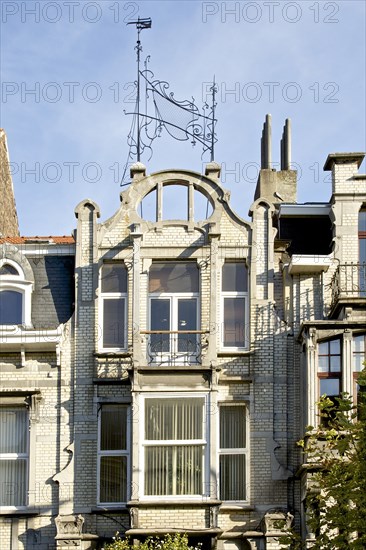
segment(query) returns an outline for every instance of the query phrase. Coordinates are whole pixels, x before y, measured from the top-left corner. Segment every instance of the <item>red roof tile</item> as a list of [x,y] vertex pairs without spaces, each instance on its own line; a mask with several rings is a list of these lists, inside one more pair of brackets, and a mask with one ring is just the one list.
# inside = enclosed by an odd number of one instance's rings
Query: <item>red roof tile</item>
[[52,244],[62,244],[71,245],[75,243],[74,237],[70,236],[23,236],[19,237],[15,236],[11,237],[0,237],[0,244],[8,243],[13,244],[33,244],[37,243]]

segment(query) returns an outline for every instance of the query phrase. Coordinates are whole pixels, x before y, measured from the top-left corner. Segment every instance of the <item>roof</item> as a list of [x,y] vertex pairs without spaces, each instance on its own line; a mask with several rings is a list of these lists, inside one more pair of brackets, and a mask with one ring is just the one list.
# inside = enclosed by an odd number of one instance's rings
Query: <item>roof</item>
[[8,243],[17,245],[18,244],[32,244],[39,243],[46,244],[71,245],[75,244],[75,240],[73,236],[24,236],[16,237],[18,236],[8,237],[0,237],[0,244]]

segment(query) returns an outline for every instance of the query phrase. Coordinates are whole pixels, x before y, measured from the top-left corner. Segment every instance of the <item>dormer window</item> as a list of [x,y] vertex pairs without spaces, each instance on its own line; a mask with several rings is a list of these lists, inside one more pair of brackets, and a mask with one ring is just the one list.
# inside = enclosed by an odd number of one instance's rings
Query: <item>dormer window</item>
[[0,262],[0,325],[31,325],[31,300],[32,282],[25,280],[24,270],[16,263],[12,260],[3,258]]

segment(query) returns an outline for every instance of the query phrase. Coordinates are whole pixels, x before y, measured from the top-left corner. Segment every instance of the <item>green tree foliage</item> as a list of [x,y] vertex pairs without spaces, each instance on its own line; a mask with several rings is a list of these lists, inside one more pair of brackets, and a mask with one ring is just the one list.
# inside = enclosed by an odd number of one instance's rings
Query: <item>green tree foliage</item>
[[[308,526],[310,532],[316,536],[309,547],[313,550],[365,550],[366,546],[366,367],[360,374],[358,380],[359,390],[357,407],[349,395],[343,394],[335,402],[324,395],[318,404],[321,421],[319,428],[308,427],[305,438],[298,444],[304,448],[305,459],[311,478],[311,488],[307,500]],[[305,548],[304,542],[293,531],[281,540],[283,547],[297,549]]]
[[[138,548],[140,550],[200,550],[200,545],[196,547],[189,546],[188,541],[188,535],[176,533],[172,535],[168,534],[163,538],[154,538],[150,537],[140,544]],[[104,546],[102,550],[132,550],[135,548],[128,538],[121,539],[117,532],[113,542]]]

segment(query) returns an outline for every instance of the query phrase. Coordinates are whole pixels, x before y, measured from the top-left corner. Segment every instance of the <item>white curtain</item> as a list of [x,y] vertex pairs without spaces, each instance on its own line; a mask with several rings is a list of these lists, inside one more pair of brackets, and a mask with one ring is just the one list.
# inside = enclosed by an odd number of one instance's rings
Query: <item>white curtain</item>
[[[159,445],[145,445],[145,495],[186,495],[202,493],[204,438],[203,428],[204,412],[204,398],[170,398],[168,399],[146,399],[145,408],[145,442],[159,442]],[[164,445],[164,441],[170,442]],[[194,444],[192,440],[197,440]]]
[[0,506],[26,506],[27,484],[28,444],[28,413],[25,407],[0,407]]

